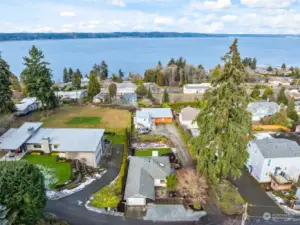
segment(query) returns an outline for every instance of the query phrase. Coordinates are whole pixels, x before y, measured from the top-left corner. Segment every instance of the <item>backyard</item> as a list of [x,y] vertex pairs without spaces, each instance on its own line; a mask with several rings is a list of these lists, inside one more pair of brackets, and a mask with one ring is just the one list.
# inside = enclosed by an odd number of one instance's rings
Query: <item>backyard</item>
[[41,155],[27,154],[21,159],[27,161],[31,164],[37,165],[43,174],[45,179],[45,184],[47,188],[54,189],[57,183],[58,184],[62,184],[69,180],[71,173],[70,163],[66,162],[56,162],[56,156],[45,155]]
[[39,121],[43,122],[43,127],[60,128],[103,128],[107,132],[113,132],[123,134],[125,129],[126,128],[130,128],[131,124],[131,113],[126,110],[113,109],[107,108],[103,108],[90,105],[78,106],[64,106],[60,108],[56,109],[52,112],[47,114],[49,116],[44,117],[42,112],[34,112],[26,116],[18,118],[15,124],[16,128],[25,122],[35,122]]
[[163,156],[161,155],[167,154],[171,152],[171,149],[169,148],[152,148],[154,149],[140,150],[136,150],[135,152],[135,156],[152,156],[153,151],[157,151],[158,152],[158,156]]

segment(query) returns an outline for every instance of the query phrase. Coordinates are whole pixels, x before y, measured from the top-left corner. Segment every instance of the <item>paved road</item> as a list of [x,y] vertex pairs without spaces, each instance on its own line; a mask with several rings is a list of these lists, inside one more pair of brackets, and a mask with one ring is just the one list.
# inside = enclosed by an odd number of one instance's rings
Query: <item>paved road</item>
[[161,125],[163,124],[159,125],[156,125],[156,129],[151,132],[151,134],[164,136],[170,139],[175,145],[179,159],[180,159],[183,165],[183,167],[194,167],[194,164],[192,159],[187,148],[183,142],[180,135],[177,130],[175,126],[173,124],[169,124]]

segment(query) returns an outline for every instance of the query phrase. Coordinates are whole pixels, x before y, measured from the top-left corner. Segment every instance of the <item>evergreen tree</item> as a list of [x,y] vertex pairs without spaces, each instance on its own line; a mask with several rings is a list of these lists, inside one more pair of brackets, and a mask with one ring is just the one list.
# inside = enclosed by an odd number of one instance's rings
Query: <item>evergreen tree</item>
[[13,74],[12,73],[10,77],[11,81],[11,89],[14,91],[21,92],[21,87],[19,82],[18,77]]
[[151,100],[153,97],[150,87],[149,86],[147,94],[147,98]]
[[160,60],[158,63],[158,67],[161,68],[162,68],[162,64]]
[[109,85],[109,89],[108,87],[110,101],[112,101],[112,99],[116,96],[117,92],[117,88],[116,84],[113,83]]
[[139,81],[136,89],[135,92],[136,93],[138,97],[143,97],[147,95],[147,89],[144,85],[143,81],[141,81],[143,80]]
[[81,73],[78,69],[73,75],[72,80],[72,86],[76,89],[80,89],[81,85],[82,74]]
[[101,73],[100,76],[101,80],[104,80],[108,78],[108,66],[104,60],[101,62],[100,69]]
[[157,70],[156,77],[156,84],[160,86],[164,86],[164,77],[162,72],[158,71]]
[[15,220],[13,224],[35,224],[36,219],[40,217],[42,211],[46,204],[46,191],[45,187],[43,174],[40,172],[39,168],[34,165],[30,164],[25,161],[15,161],[13,162],[0,162],[0,202],[13,212],[17,212],[15,215]]
[[29,57],[24,57],[24,61],[25,69],[23,70],[21,75],[25,85],[26,85],[28,92],[29,97],[36,97],[41,103],[43,110],[46,108],[49,109],[57,107],[57,100],[52,89],[53,83],[51,79],[52,77],[51,70],[47,66],[50,64],[44,60],[44,56],[42,51],[38,49],[33,45],[29,53]]
[[204,68],[202,64],[199,64],[198,67],[198,69],[204,70]]
[[113,81],[119,83],[121,83],[122,80],[120,79],[121,78],[116,75],[117,74],[112,74],[112,78],[111,76],[112,80]]
[[69,68],[68,77],[68,82],[71,82],[73,78],[74,73],[72,69],[73,68]]
[[288,104],[288,100],[285,94],[285,89],[286,88],[282,87],[279,92],[278,94],[277,101],[278,104],[282,104],[286,105]]
[[270,66],[272,65],[268,66],[267,70],[268,72],[272,72],[273,70],[272,66]]
[[262,98],[266,100],[269,99],[274,99],[274,91],[272,87],[267,87],[269,88],[266,88],[263,94]]
[[205,108],[201,110],[196,120],[199,127],[200,135],[193,140],[194,149],[197,160],[197,166],[198,170],[216,184],[221,179],[226,178],[230,171],[234,177],[239,176],[244,165],[248,158],[247,146],[248,142],[247,137],[251,135],[251,114],[246,110],[249,102],[248,95],[246,89],[241,85],[244,81],[245,77],[245,71],[238,50],[236,38],[230,47],[230,51],[221,59],[224,61],[224,68],[211,81],[213,88],[208,90],[204,96],[204,100],[207,104]]
[[119,70],[119,77],[120,81],[122,81],[124,77],[124,73],[123,72],[120,68]]
[[169,66],[174,65],[176,64],[174,58],[171,58],[171,59],[167,65]]
[[64,83],[68,83],[69,81],[69,74],[67,68],[64,68],[63,73],[63,81]]
[[259,86],[256,85],[251,93],[251,97],[255,99],[257,99],[260,95],[260,91]]
[[97,79],[96,72],[92,71],[89,76],[89,80],[87,92],[88,92],[88,97],[91,101],[92,100],[94,96],[98,94],[100,91],[100,85]]
[[291,119],[296,122],[298,121],[298,115],[295,109],[295,102],[293,97],[288,104],[287,111],[287,116]]
[[169,95],[166,88],[164,90],[162,101],[162,103],[169,103]]
[[285,71],[286,69],[286,64],[284,62],[281,67],[281,69]]
[[10,87],[12,83],[11,82],[11,73],[9,69],[9,65],[7,64],[5,60],[2,59],[1,54],[0,57],[0,115],[1,115],[13,112],[15,108],[14,107],[14,103],[13,105],[12,98],[13,94],[11,89]]
[[76,70],[77,76],[79,76],[81,80],[83,78],[83,76],[80,70],[78,69]]

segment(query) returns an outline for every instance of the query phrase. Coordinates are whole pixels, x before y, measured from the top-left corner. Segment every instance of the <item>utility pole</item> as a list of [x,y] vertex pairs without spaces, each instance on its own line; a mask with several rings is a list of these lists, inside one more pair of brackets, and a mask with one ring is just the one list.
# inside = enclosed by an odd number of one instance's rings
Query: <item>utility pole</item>
[[248,203],[246,202],[245,206],[245,210],[243,215],[241,225],[245,225],[245,223],[247,219],[248,214],[247,216]]

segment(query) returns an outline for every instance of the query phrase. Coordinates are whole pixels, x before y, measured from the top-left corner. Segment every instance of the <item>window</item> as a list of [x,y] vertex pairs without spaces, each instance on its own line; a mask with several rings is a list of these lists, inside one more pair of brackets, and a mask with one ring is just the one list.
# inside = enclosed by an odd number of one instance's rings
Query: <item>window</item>
[[41,145],[39,144],[34,144],[33,147],[36,148],[41,148]]
[[165,184],[165,180],[160,180],[160,184]]
[[58,145],[53,145],[53,148],[56,149],[58,148]]

